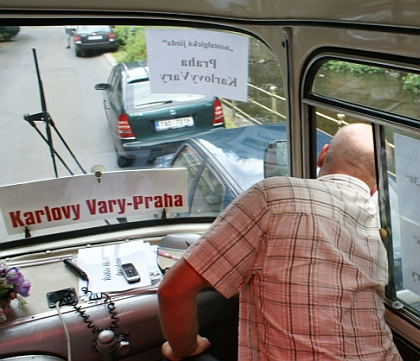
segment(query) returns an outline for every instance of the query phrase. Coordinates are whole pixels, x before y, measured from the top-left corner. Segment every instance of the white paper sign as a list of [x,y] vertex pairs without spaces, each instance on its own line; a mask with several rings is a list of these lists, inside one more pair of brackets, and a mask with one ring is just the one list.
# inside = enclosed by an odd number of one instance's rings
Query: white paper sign
[[403,241],[401,247],[403,282],[404,287],[419,295],[420,295],[420,264],[419,260],[420,250],[420,225],[409,222],[401,218],[400,224],[401,226],[401,237]]
[[419,210],[420,200],[420,141],[409,137],[403,136],[399,134],[395,134],[394,137],[396,170],[397,178],[396,177],[398,199],[400,216],[405,217],[414,221],[420,224],[420,214]]
[[394,134],[396,172],[396,180],[398,203],[401,249],[402,262],[403,282],[404,287],[420,295],[420,264],[419,260],[420,250],[420,214],[419,210],[420,198],[420,154],[418,150],[420,149],[420,143],[418,140],[398,134]]
[[9,234],[23,233],[26,227],[30,231],[71,224],[115,218],[153,214],[161,214],[165,208],[166,213],[184,212],[188,211],[187,173],[185,168],[171,169],[151,169],[104,173],[99,183],[96,176],[92,174],[75,176],[0,187],[0,203],[4,221]]
[[[151,285],[148,267],[148,263],[145,246],[142,240],[128,243],[81,249],[80,248],[76,262],[87,274],[89,279],[89,288],[93,293],[102,292],[112,292],[123,291],[134,288],[145,287]],[[121,265],[125,263],[132,263],[140,275],[140,281],[135,283],[128,283],[121,271]],[[80,280],[80,287],[86,286],[86,281]]]
[[154,29],[146,29],[147,54],[151,89],[153,93],[173,93],[198,94],[223,97],[246,102],[248,87],[248,40],[247,36],[212,31],[200,30]]

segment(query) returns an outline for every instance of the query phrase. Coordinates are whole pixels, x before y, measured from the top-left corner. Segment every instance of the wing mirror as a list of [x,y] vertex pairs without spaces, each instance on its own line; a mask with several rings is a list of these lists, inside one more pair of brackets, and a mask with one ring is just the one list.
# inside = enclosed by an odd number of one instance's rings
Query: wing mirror
[[280,140],[272,143],[266,148],[264,158],[264,178],[276,176],[288,176],[288,163],[287,148],[287,144],[286,140]]
[[107,90],[109,88],[109,84],[105,83],[101,83],[97,84],[94,86],[96,90]]

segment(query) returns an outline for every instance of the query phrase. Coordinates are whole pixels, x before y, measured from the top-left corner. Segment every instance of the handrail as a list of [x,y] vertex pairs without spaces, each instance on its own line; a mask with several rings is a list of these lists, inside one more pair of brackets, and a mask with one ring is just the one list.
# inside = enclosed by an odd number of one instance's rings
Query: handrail
[[[248,101],[265,110],[269,112],[273,115],[286,119],[285,115],[278,112],[276,105],[276,99],[283,101],[286,101],[286,99],[276,94],[275,91],[276,87],[274,86],[270,87],[271,92],[258,87],[252,84],[248,83],[248,86],[253,88],[265,94],[266,94],[272,98],[272,109],[260,103],[249,97],[248,96]],[[244,118],[255,124],[261,125],[262,123],[241,109],[236,106],[235,100],[229,101],[223,98],[221,98],[222,103],[232,110],[232,117],[235,122],[237,119],[237,112]],[[340,127],[348,123],[344,121],[345,115],[343,114],[337,114],[337,119],[334,118],[319,112],[316,112],[316,115],[328,120],[335,122]]]
[[270,87],[270,91],[271,89],[272,91],[271,93],[261,88],[255,86],[255,85],[248,83],[248,86],[252,87],[260,91],[269,95],[277,98],[284,101],[287,100],[283,97],[281,97],[276,94],[274,92],[276,88],[275,86]]

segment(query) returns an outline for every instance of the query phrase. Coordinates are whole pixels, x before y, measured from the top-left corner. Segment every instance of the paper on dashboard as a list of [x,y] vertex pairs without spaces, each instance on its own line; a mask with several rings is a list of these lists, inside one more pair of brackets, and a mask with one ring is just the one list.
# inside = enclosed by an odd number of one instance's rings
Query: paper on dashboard
[[[94,293],[109,292],[116,292],[129,290],[146,287],[151,285],[149,270],[147,250],[143,241],[139,241],[88,248],[84,249],[80,249],[76,263],[87,273],[89,280],[88,289]],[[132,263],[135,267],[140,275],[140,282],[128,283],[121,271],[121,264]],[[86,287],[86,282],[81,280],[80,287]]]

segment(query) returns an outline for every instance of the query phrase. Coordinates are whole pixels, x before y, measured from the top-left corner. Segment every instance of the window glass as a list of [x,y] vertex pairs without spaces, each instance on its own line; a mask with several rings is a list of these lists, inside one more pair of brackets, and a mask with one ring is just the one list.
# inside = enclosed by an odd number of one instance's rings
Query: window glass
[[[378,205],[378,223],[382,229],[383,241],[388,252],[389,272],[389,283],[387,287],[387,298],[394,302],[398,302],[418,317],[420,316],[420,264],[417,259],[420,252],[420,219],[418,209],[420,202],[420,175],[419,171],[420,157],[417,151],[420,147],[420,136],[383,126],[380,134],[382,147],[380,151],[381,165],[378,189],[380,191],[372,198]],[[410,88],[407,82],[411,79],[408,72],[385,70],[374,66],[370,69],[363,65],[357,66],[351,63],[331,61],[318,68],[313,85],[313,92],[318,94],[384,111],[419,119],[419,94],[414,87]],[[316,107],[315,111],[317,128],[334,135],[340,127],[348,123],[365,122],[362,118],[345,114],[342,109],[334,111],[332,107]]]
[[[18,198],[5,196],[12,206],[4,207],[5,201],[0,198],[3,216],[14,218],[7,223],[0,218],[0,242],[79,230],[95,233],[95,227],[104,227],[159,218],[162,213],[160,209],[154,214],[140,215],[134,212],[126,216],[123,209],[117,210],[107,200],[120,198],[129,187],[124,187],[124,175],[156,168],[186,168],[189,210],[184,216],[218,215],[229,203],[249,186],[249,176],[255,182],[264,179],[264,151],[273,141],[286,139],[285,100],[283,77],[278,59],[264,43],[245,34],[208,28],[147,26],[127,24],[114,26],[82,24],[78,26],[17,26],[13,41],[1,42],[2,62],[0,69],[0,84],[8,84],[8,91],[0,93],[0,111],[5,123],[0,132],[0,150],[9,156],[0,158],[0,187],[63,178],[80,179],[93,176],[93,183],[107,190],[97,198],[101,208],[85,202],[95,197],[89,193],[82,199],[76,199],[81,192],[52,186],[47,189],[58,193],[49,205],[41,202],[45,195],[34,198],[41,203],[12,207]],[[114,188],[105,186],[104,178],[95,179],[98,171],[122,177]],[[45,101],[46,110],[54,122],[46,124],[41,116],[41,95]],[[54,223],[46,209],[53,209],[60,222]],[[72,205],[80,208],[81,214],[68,215]],[[155,86],[172,83],[171,92]],[[7,224],[12,224],[16,233],[9,233]],[[79,35],[72,28],[89,31]],[[175,184],[169,175],[166,184]],[[44,86],[40,95],[39,80]],[[105,28],[108,34],[98,33]],[[46,138],[49,130],[51,142]],[[176,212],[166,211],[174,217]],[[163,31],[161,39],[155,38]]]
[[115,86],[119,75],[119,71],[118,67],[114,67],[111,72],[107,82],[108,86],[108,92],[110,95],[110,96],[116,92]]
[[213,216],[218,214],[222,210],[222,206],[224,193],[224,186],[222,183],[214,173],[214,172],[205,166],[199,178],[193,199],[191,210],[191,213],[204,216]]
[[198,171],[203,161],[189,146],[185,146],[176,157],[173,163],[173,167],[186,167],[189,181],[195,179]]
[[395,298],[420,316],[420,264],[418,255],[420,254],[420,214],[417,209],[420,202],[420,173],[419,169],[420,157],[418,150],[420,146],[420,137],[388,128],[386,128],[386,145],[383,153],[386,157],[387,186],[385,190],[388,194],[388,198],[382,198],[380,205],[381,212],[385,213],[382,218],[389,220],[381,227],[386,227],[390,230],[387,242],[393,256],[393,263],[391,267],[393,281],[388,290],[388,295],[391,299]]
[[319,69],[314,80],[312,90],[315,94],[369,107],[419,120],[420,120],[420,75],[398,70],[394,70],[376,66],[366,65],[343,61],[331,60],[324,63]]
[[108,31],[111,29],[107,26],[80,26],[77,28],[78,32],[95,32]]
[[116,106],[121,106],[122,100],[122,79],[121,74],[116,74],[112,88],[112,100]]
[[[316,113],[316,117],[317,127],[324,132],[332,136],[345,124],[358,123],[367,123],[359,119],[359,118],[347,115],[342,112],[338,110],[334,111],[330,109],[319,107],[317,107]],[[318,150],[322,145],[318,143]]]
[[143,98],[150,95],[150,87],[149,83],[145,82],[138,82],[130,85],[130,88],[132,88],[133,96],[133,101],[132,99],[133,106],[134,108],[138,108],[145,104],[144,103]]

